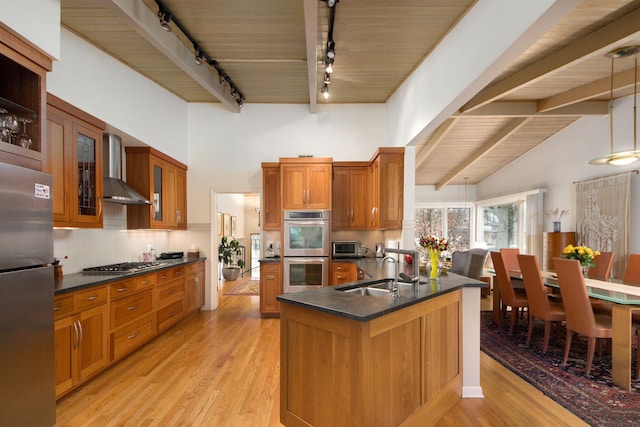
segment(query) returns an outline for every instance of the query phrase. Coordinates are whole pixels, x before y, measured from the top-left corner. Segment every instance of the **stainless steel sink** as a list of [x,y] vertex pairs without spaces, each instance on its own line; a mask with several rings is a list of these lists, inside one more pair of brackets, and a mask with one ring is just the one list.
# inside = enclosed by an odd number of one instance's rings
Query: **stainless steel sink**
[[384,288],[371,287],[365,286],[361,286],[363,287],[359,287],[342,290],[347,293],[354,293],[363,295],[378,296],[387,296],[391,294],[391,290]]

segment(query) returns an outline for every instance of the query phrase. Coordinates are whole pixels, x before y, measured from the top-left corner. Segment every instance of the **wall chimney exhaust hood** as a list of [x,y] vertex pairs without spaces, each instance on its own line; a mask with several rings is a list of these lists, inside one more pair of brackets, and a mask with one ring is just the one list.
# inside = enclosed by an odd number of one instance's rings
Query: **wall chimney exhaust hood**
[[103,136],[103,155],[104,173],[106,174],[103,179],[103,198],[105,202],[109,202],[127,205],[150,205],[151,202],[134,190],[122,180],[122,164],[121,159],[122,155],[121,142],[121,138],[115,134],[105,133]]

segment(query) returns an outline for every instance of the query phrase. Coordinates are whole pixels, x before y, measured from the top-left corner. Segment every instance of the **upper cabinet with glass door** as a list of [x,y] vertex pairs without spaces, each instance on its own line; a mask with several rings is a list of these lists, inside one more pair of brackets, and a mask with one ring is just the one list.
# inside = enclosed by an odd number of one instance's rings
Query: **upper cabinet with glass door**
[[37,170],[42,170],[44,147],[43,129],[45,129],[46,73],[52,69],[52,60],[5,26],[0,27],[0,162],[9,163]]
[[47,147],[43,170],[52,174],[53,180],[53,206],[55,226],[67,227],[101,228],[103,223],[102,200],[103,171],[102,148],[102,134],[105,123],[54,96],[49,94],[47,100]]

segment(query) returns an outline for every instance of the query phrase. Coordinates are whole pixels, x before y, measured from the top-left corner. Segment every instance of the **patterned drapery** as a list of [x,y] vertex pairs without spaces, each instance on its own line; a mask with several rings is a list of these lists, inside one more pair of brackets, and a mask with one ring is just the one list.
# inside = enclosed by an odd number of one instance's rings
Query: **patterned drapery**
[[628,248],[630,213],[630,172],[587,180],[576,183],[577,243],[588,246],[595,250],[611,252],[615,252],[611,273],[611,278],[619,278],[623,275],[628,252]]

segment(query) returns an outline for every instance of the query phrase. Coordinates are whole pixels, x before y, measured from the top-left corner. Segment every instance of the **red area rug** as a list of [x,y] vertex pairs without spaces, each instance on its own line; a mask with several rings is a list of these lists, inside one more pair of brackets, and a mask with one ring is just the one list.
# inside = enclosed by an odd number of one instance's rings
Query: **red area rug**
[[248,277],[238,279],[238,283],[224,293],[224,295],[259,295],[259,280],[252,280]]
[[[546,355],[542,353],[543,322],[536,321],[530,346],[526,347],[527,327],[526,319],[522,319],[516,327],[513,336],[508,335],[508,320],[499,328],[491,321],[491,312],[482,312],[481,325],[481,349],[493,358],[589,424],[595,426],[640,426],[640,381],[632,381],[632,391],[627,391],[614,385],[611,380],[611,358],[608,351],[603,351],[602,356],[595,355],[592,369],[590,375],[585,375],[587,341],[582,337],[574,336],[567,366],[561,366],[564,347],[564,331],[561,339],[554,339],[553,332]],[[631,372],[635,378],[635,360]]]

